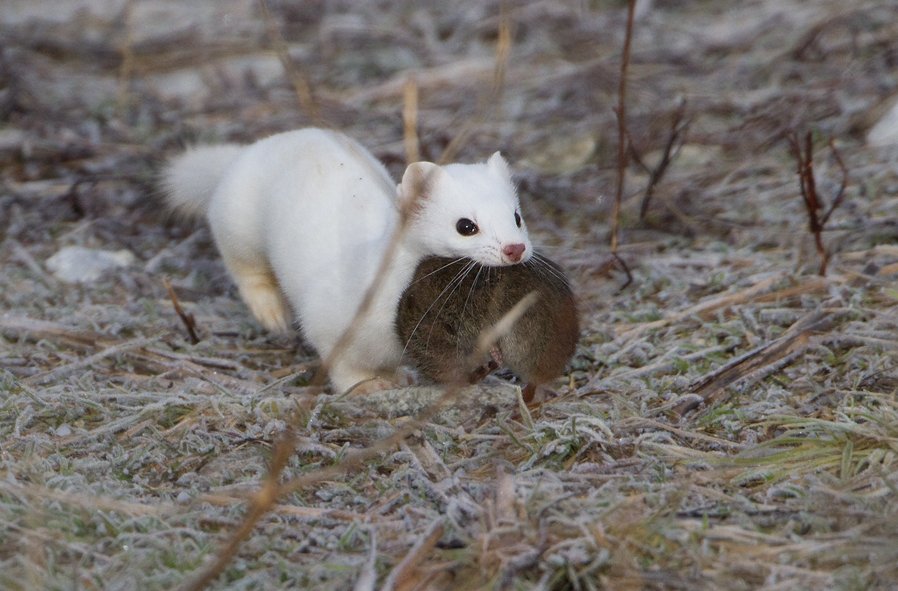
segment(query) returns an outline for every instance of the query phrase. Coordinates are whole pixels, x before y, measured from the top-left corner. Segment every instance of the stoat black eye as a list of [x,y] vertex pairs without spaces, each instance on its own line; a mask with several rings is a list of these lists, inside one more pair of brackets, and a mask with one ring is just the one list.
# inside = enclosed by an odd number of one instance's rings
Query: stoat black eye
[[471,236],[477,233],[479,229],[477,225],[471,220],[466,218],[462,218],[457,221],[456,228],[458,233],[464,236]]
[[514,216],[515,222],[518,228],[520,228],[522,224],[522,220],[520,215],[518,214],[520,213],[515,212]]

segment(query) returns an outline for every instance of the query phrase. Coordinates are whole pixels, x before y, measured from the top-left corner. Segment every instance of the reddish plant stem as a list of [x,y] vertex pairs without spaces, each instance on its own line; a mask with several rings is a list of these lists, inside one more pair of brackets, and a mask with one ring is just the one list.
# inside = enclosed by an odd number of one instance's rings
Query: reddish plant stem
[[628,278],[620,290],[625,289],[632,281],[632,275],[628,267],[618,253],[620,228],[620,213],[625,185],[626,173],[628,162],[628,133],[626,121],[626,86],[629,63],[636,0],[628,0],[626,28],[621,60],[618,94],[618,104],[616,110],[618,125],[618,154],[616,192],[611,215],[611,229],[610,248],[612,257],[624,271]]
[[791,151],[796,161],[796,171],[798,176],[800,192],[807,212],[809,230],[814,239],[815,247],[820,258],[820,265],[817,272],[821,277],[826,275],[830,254],[826,248],[822,238],[822,233],[826,224],[835,210],[843,202],[848,179],[848,174],[844,163],[832,140],[829,143],[831,151],[842,174],[841,184],[829,207],[824,212],[822,203],[818,194],[813,162],[813,147],[812,134],[809,130],[805,135],[803,142],[795,132],[790,132],[787,136]]

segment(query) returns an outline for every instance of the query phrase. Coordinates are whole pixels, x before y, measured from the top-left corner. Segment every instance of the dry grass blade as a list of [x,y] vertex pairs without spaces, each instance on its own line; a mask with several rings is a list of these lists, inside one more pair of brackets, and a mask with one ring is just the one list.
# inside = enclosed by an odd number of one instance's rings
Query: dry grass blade
[[30,335],[35,337],[61,339],[72,344],[83,346],[92,346],[101,341],[103,336],[95,332],[74,329],[61,323],[33,318],[5,314],[0,317],[0,330],[22,335]]
[[[365,520],[369,517],[364,514],[350,511],[312,507],[276,504],[269,510],[273,513],[298,517],[305,519],[331,519],[348,522],[356,522]],[[209,503],[220,506],[230,506],[247,502],[246,497],[229,496],[218,494],[203,494],[196,498],[197,502]]]
[[34,484],[22,484],[0,479],[0,491],[8,495],[24,496],[43,501],[50,499],[65,506],[93,512],[98,511],[109,511],[131,516],[152,515],[159,515],[165,513],[168,508],[118,500],[101,496],[73,494]]
[[59,285],[59,281],[54,276],[47,273],[28,251],[17,241],[11,238],[6,238],[7,242],[11,245],[16,258],[27,266],[31,272],[43,282],[47,287],[54,287]]
[[406,159],[406,163],[409,164],[420,160],[420,147],[418,135],[418,88],[417,83],[414,77],[409,77],[404,87],[403,98],[403,142],[405,150]]
[[421,535],[406,555],[392,570],[381,587],[382,591],[409,591],[417,587],[420,582],[418,573],[416,571],[417,567],[431,551],[439,540],[443,533],[443,523],[441,519],[433,522],[425,533]]
[[667,326],[693,316],[706,316],[718,310],[751,301],[758,302],[775,301],[799,295],[823,291],[832,281],[820,278],[809,278],[796,285],[778,290],[767,292],[784,278],[780,276],[766,277],[747,288],[737,291],[714,296],[684,310],[670,314],[659,320],[643,323],[633,327],[621,327],[618,338],[625,341],[641,336],[646,332]]
[[725,389],[733,383],[785,358],[793,357],[808,346],[811,333],[825,329],[832,321],[831,316],[824,311],[814,311],[790,326],[784,335],[772,342],[756,348],[734,359],[718,369],[705,376],[689,388],[690,392],[700,397],[700,401],[691,396],[673,408],[675,412],[682,415],[696,408],[701,404],[708,405],[720,399]]
[[200,340],[197,334],[195,319],[193,315],[185,312],[182,308],[170,281],[164,277],[163,282],[176,313],[186,328],[191,344],[197,344]]
[[472,354],[469,361],[475,362],[488,353],[493,345],[514,326],[514,325],[539,298],[539,293],[534,291],[529,293],[504,314],[502,318],[494,325],[483,331],[479,337],[476,349]]
[[377,574],[376,570],[377,548],[377,529],[371,529],[369,544],[370,544],[369,555],[360,575],[356,580],[353,586],[353,591],[374,591],[376,588]]
[[622,422],[621,426],[625,428],[640,429],[650,428],[659,429],[672,433],[685,440],[692,439],[698,440],[721,448],[739,450],[744,449],[744,445],[716,437],[711,436],[701,433],[678,428],[652,419],[640,417],[633,417]]
[[43,384],[60,378],[73,372],[90,367],[102,360],[137,349],[142,348],[157,341],[159,337],[140,337],[107,347],[103,350],[74,362],[29,377],[24,380],[27,384],[34,385]]

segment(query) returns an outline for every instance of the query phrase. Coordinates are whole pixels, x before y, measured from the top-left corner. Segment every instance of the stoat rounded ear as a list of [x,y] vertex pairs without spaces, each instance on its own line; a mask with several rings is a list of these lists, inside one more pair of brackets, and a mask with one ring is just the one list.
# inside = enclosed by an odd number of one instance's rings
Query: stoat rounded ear
[[409,164],[403,175],[402,180],[397,187],[397,193],[401,207],[413,211],[418,208],[430,197],[434,184],[442,173],[441,167],[431,162],[421,161]]
[[511,179],[511,172],[508,164],[499,151],[497,151],[488,159],[487,164],[490,169],[507,178]]

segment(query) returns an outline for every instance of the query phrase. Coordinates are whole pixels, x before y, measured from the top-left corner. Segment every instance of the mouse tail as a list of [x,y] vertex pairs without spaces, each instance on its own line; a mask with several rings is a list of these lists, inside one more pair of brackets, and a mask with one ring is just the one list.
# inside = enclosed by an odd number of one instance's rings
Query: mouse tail
[[210,200],[221,179],[242,151],[243,146],[236,144],[195,146],[168,161],[162,172],[161,184],[165,193],[167,205],[177,213],[189,217],[198,217],[206,214]]

